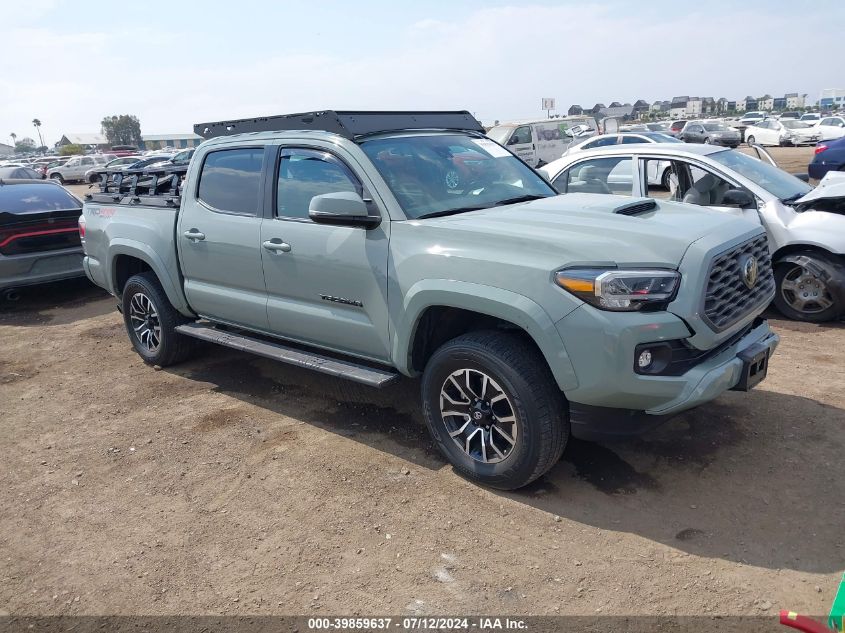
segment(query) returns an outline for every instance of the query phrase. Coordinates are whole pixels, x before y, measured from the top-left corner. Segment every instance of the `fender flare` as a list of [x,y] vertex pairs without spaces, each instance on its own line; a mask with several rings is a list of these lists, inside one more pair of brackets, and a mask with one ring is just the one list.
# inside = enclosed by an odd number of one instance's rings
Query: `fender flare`
[[[147,244],[123,238],[115,238],[110,242],[108,252],[108,263],[109,285],[115,295],[120,296],[116,284],[116,264],[118,256],[124,255],[136,258],[146,263],[157,277],[168,299],[175,309],[187,316],[194,316],[181,289],[181,277],[178,271],[178,265],[175,261],[170,266],[153,250]],[[176,279],[172,278],[175,270]]]
[[824,281],[840,308],[835,318],[841,317],[845,312],[845,263],[832,261],[836,256],[832,255],[825,259],[814,257],[809,253],[796,252],[780,258],[773,264],[776,265],[783,262],[792,263],[807,269],[817,277]]
[[576,388],[578,384],[575,372],[560,335],[553,321],[541,306],[529,298],[514,292],[490,286],[467,282],[443,279],[421,280],[413,285],[404,297],[402,313],[397,323],[391,353],[395,365],[400,372],[409,376],[417,373],[412,369],[411,358],[413,343],[421,317],[427,308],[438,306],[458,308],[476,312],[510,322],[526,331],[541,351],[560,389],[565,391]]

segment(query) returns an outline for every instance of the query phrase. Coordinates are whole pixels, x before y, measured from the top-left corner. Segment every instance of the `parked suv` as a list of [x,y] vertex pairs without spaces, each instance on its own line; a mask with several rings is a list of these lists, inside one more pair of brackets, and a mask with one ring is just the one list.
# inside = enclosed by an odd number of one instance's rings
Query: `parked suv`
[[87,171],[96,166],[100,166],[105,165],[113,156],[96,154],[88,156],[77,156],[70,159],[62,165],[53,166],[48,173],[48,178],[55,180],[61,183],[76,181],[85,181]]
[[[82,220],[87,276],[119,298],[128,336],[143,361],[163,367],[189,357],[197,338],[377,387],[404,376],[421,376],[421,408],[435,443],[460,473],[495,488],[513,489],[535,480],[559,460],[570,434],[582,437],[618,436],[639,432],[731,389],[748,390],[763,379],[778,339],[761,315],[775,290],[764,228],[745,220],[669,202],[583,194],[559,196],[546,181],[504,147],[484,136],[484,128],[467,112],[323,112],[196,125],[195,132],[209,139],[194,154],[183,181],[177,171],[154,173],[130,185],[105,183],[85,201]],[[469,166],[457,184],[452,180],[459,161]]]

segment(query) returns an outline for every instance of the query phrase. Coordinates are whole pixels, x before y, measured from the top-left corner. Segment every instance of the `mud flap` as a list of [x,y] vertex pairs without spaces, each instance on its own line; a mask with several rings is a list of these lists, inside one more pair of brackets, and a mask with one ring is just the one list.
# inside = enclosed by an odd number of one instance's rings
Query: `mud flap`
[[808,255],[800,254],[793,254],[779,259],[776,265],[782,262],[792,263],[807,269],[814,275],[825,282],[839,310],[834,318],[841,318],[845,313],[845,265],[814,258]]

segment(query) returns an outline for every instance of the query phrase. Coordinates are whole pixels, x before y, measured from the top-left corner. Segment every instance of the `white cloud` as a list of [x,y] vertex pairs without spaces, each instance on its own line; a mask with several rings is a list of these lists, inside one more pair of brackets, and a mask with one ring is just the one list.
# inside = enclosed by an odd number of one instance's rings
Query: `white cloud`
[[[794,91],[814,93],[833,80],[824,65],[801,63],[797,45],[807,46],[807,32],[817,40],[836,41],[837,20],[829,18],[831,11],[844,17],[842,8],[797,16],[774,11],[686,13],[676,11],[645,17],[620,16],[602,5],[595,4],[558,7],[535,6],[480,9],[461,21],[447,21],[438,16],[407,23],[401,45],[384,55],[376,55],[360,44],[361,33],[350,33],[348,53],[337,55],[282,50],[271,57],[242,55],[250,46],[249,36],[227,44],[241,50],[236,62],[209,67],[200,51],[191,54],[196,39],[183,40],[169,67],[165,51],[181,34],[160,29],[126,27],[122,32],[63,33],[27,27],[24,19],[15,19],[4,37],[21,61],[0,75],[0,124],[21,136],[32,132],[31,119],[36,115],[44,121],[44,131],[52,142],[67,131],[96,131],[103,116],[118,113],[137,113],[147,133],[181,132],[200,121],[327,108],[393,109],[468,108],[486,121],[540,114],[540,97],[553,96],[564,110],[570,104],[668,98],[678,94],[738,98],[745,95]],[[145,41],[144,50],[155,51],[151,63],[129,63],[136,50],[124,42]],[[764,41],[744,35],[752,31],[775,34]],[[51,3],[42,2],[45,12]]]

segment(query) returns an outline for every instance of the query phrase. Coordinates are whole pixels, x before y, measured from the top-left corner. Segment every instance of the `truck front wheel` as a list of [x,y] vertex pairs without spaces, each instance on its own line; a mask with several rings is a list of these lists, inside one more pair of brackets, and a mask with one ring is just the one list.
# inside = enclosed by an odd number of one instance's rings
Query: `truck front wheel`
[[492,330],[465,334],[446,343],[435,352],[426,366],[422,382],[422,395],[424,414],[429,431],[442,452],[458,472],[470,479],[503,490],[519,489],[544,474],[560,459],[570,433],[566,401],[558,388],[544,359],[534,346],[514,334]]
[[194,348],[193,339],[176,333],[175,327],[189,321],[171,305],[155,275],[151,272],[145,272],[133,276],[127,281],[122,294],[122,308],[125,326],[133,347],[146,363],[164,367],[186,359]]

